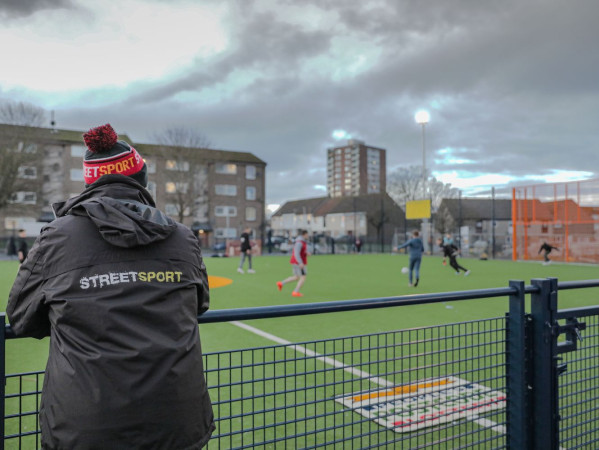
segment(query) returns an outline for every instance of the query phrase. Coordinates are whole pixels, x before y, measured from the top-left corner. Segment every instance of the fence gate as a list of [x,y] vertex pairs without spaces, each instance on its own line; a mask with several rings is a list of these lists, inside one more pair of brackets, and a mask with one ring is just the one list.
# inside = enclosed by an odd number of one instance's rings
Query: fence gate
[[[593,307],[557,310],[558,286],[557,279],[532,280],[532,287],[537,289],[531,293],[530,314],[525,313],[524,285],[515,281],[513,286],[519,289],[520,295],[512,295],[508,320],[507,381],[509,395],[508,410],[508,440],[510,448],[553,449],[599,448],[599,336],[599,307]],[[516,361],[518,355],[521,359]]]

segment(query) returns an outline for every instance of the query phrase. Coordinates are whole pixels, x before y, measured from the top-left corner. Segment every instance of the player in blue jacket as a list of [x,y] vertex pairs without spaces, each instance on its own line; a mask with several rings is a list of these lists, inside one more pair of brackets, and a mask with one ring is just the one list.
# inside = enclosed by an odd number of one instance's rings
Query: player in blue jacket
[[419,236],[419,233],[416,229],[413,233],[412,238],[403,244],[397,247],[397,251],[403,248],[408,248],[409,258],[409,286],[418,286],[420,275],[420,268],[424,246],[422,240]]

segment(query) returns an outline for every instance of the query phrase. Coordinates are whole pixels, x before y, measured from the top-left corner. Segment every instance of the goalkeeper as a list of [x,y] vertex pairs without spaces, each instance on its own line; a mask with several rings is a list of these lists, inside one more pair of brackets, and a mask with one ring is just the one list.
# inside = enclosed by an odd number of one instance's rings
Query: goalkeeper
[[446,244],[443,243],[443,239],[440,238],[436,241],[443,252],[443,264],[446,265],[446,258],[449,258],[449,262],[451,267],[456,271],[456,275],[459,275],[461,269],[463,271],[465,276],[469,275],[470,271],[462,266],[457,262],[457,257],[460,251],[457,246],[452,243]]

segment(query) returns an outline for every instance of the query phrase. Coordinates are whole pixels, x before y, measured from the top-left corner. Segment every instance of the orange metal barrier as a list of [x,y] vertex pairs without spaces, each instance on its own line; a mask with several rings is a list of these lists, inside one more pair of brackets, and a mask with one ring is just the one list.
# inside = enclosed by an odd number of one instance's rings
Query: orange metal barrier
[[513,250],[512,255],[514,260],[543,260],[543,252],[538,251],[544,242],[559,249],[550,252],[549,257],[553,260],[569,262],[599,263],[599,179],[562,183],[557,183],[517,187],[512,190],[512,218]]

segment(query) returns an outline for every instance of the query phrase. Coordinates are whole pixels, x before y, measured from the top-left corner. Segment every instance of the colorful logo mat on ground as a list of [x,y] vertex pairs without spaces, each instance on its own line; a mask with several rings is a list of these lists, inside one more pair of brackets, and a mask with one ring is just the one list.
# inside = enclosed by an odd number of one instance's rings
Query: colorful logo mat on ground
[[210,289],[222,287],[226,286],[232,283],[233,281],[234,280],[228,278],[216,276],[209,275],[208,277],[208,281],[209,287]]
[[412,384],[352,394],[336,398],[335,401],[383,426],[399,433],[410,432],[424,428],[452,422],[462,419],[476,419],[480,413],[504,408],[506,403],[506,394],[463,379],[451,376],[420,381]]

